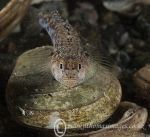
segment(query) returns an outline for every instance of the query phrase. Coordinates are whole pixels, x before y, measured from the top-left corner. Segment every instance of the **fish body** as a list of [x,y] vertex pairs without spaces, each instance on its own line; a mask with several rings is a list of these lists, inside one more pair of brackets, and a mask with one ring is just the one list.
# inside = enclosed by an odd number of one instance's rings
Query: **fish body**
[[39,23],[47,32],[51,38],[53,46],[54,51],[51,60],[50,67],[53,75],[55,79],[64,85],[68,87],[73,87],[84,82],[87,78],[88,79],[93,76],[94,72],[96,72],[95,66],[96,65],[92,64],[96,62],[93,60],[94,55],[92,56],[88,50],[88,49],[92,50],[92,48],[90,49],[87,45],[83,44],[80,36],[78,32],[70,25],[68,21],[62,18],[58,11],[46,12],[48,11],[40,13],[39,14]]

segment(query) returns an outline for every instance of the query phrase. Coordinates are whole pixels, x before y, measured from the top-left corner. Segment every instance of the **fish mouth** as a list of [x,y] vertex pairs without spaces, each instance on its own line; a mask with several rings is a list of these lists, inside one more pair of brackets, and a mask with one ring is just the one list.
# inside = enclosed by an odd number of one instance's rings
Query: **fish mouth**
[[64,80],[63,84],[68,87],[71,88],[75,87],[75,85],[76,87],[78,83],[76,79],[68,79]]
[[74,78],[66,78],[62,80],[66,81],[70,82],[68,81],[74,82],[78,80]]

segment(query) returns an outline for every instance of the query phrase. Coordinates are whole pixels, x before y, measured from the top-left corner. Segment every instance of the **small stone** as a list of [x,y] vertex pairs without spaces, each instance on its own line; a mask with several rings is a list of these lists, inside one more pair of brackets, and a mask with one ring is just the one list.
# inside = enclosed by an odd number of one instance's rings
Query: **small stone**
[[139,14],[144,7],[143,5],[150,5],[150,1],[148,0],[102,0],[103,6],[107,9],[114,12],[119,12],[117,13],[123,14],[129,16],[135,16]]
[[135,73],[133,79],[135,84],[137,88],[137,91],[136,91],[138,95],[142,95],[144,97],[142,98],[150,99],[150,64],[149,64],[145,66]]
[[128,66],[130,62],[130,58],[128,54],[126,52],[122,51],[120,51],[117,56],[117,61],[120,66],[123,67],[123,68]]
[[131,43],[127,45],[126,46],[126,51],[127,53],[131,53],[134,52],[134,47]]
[[121,37],[119,41],[119,45],[125,45],[129,39],[129,33],[127,32],[125,32]]
[[16,44],[14,42],[10,42],[8,46],[8,51],[9,53],[13,53],[16,49]]

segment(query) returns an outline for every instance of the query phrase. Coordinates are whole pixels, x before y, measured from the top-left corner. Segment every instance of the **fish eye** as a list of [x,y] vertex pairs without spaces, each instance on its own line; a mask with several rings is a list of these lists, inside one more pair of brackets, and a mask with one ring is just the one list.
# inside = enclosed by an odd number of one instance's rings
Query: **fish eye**
[[80,63],[78,67],[79,67],[80,70],[81,68],[81,64]]
[[63,64],[60,64],[60,69],[64,68],[63,67]]

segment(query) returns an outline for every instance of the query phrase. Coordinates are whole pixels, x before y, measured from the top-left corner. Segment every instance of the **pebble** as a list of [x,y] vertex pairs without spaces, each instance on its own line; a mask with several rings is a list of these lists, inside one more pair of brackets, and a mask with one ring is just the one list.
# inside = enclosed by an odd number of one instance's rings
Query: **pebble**
[[142,97],[146,99],[150,99],[150,64],[148,64],[146,65],[140,69],[134,74],[133,79],[134,82],[137,89],[137,92],[136,90],[137,95],[140,95],[138,96],[142,95]]

